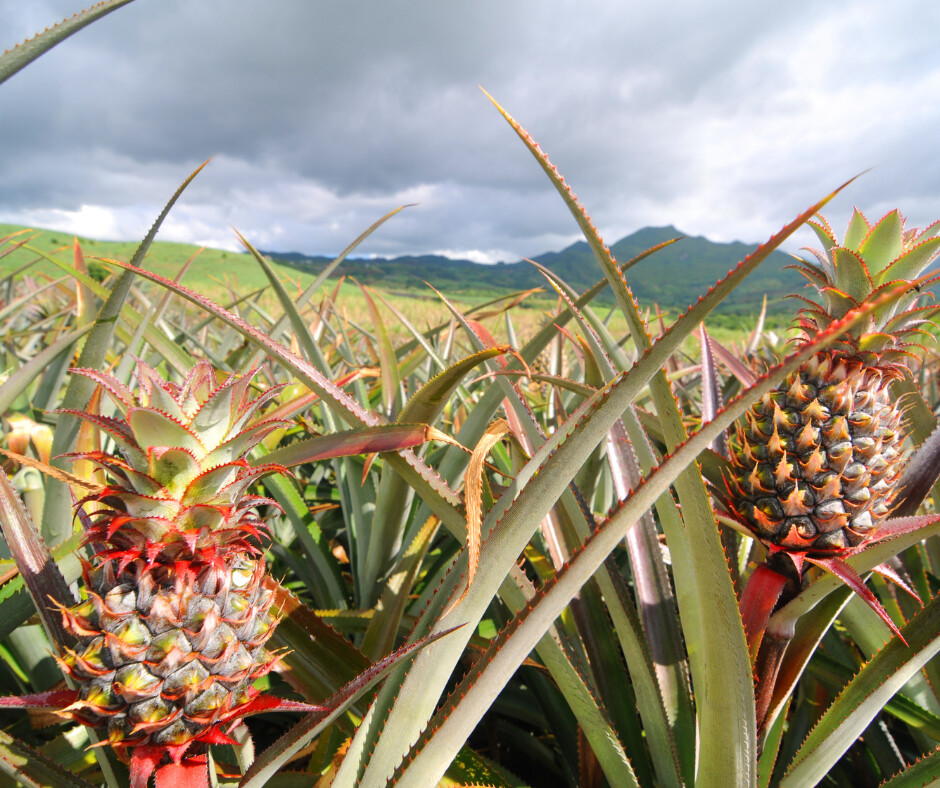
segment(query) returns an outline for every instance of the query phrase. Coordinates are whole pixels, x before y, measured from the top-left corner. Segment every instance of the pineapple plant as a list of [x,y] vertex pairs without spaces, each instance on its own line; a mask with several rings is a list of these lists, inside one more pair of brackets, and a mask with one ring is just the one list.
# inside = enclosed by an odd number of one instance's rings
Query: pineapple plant
[[283,421],[254,418],[279,389],[272,388],[252,399],[250,374],[218,380],[210,363],[199,360],[180,384],[168,382],[141,360],[137,365],[138,390],[134,392],[115,378],[89,369],[72,370],[97,382],[110,396],[119,414],[113,417],[78,411],[62,410],[90,423],[113,440],[118,452],[89,451],[67,455],[74,460],[89,460],[106,473],[109,482],[77,502],[78,511],[85,511],[85,542],[93,547],[91,559],[82,561],[86,599],[70,607],[59,604],[63,630],[73,641],[58,661],[77,689],[46,698],[49,706],[59,699],[62,714],[93,728],[131,765],[132,785],[143,786],[153,770],[164,766],[205,770],[205,745],[234,742],[229,735],[246,715],[273,707],[313,710],[318,707],[279,702],[260,697],[252,685],[275,666],[280,656],[264,648],[278,622],[261,548],[264,527],[256,507],[274,502],[248,493],[254,480],[285,469],[273,464],[250,466],[245,458],[251,449]]
[[122,456],[91,451],[72,456],[90,460],[105,470],[112,482],[84,500],[100,506],[91,516],[85,540],[95,546],[94,556],[82,566],[88,598],[62,613],[64,627],[78,642],[61,661],[80,692],[70,711],[80,721],[101,729],[113,747],[187,748],[199,741],[220,739],[219,731],[252,702],[251,683],[271,669],[278,658],[264,650],[276,622],[271,591],[264,588],[265,571],[259,540],[264,527],[254,508],[269,501],[245,494],[254,479],[281,469],[277,466],[250,467],[243,457],[266,435],[281,424],[277,420],[248,424],[276,388],[252,400],[249,375],[218,382],[210,364],[199,361],[180,385],[167,382],[143,362],[138,363],[139,390],[135,395],[115,379],[90,370],[74,370],[99,382],[110,394],[123,419],[78,412],[72,414],[94,424],[114,440]]
[[913,282],[907,295],[890,306],[875,311],[868,319],[845,333],[836,344],[816,354],[753,405],[731,434],[732,477],[727,482],[727,501],[732,513],[772,550],[823,558],[836,556],[865,544],[892,509],[894,494],[904,466],[903,404],[891,396],[891,383],[905,374],[905,361],[918,334],[923,334],[932,307],[917,304],[923,295],[913,281],[934,261],[940,248],[940,221],[923,230],[904,228],[904,219],[896,209],[873,225],[856,209],[841,243],[825,220],[810,221],[824,248],[796,266],[818,293],[821,304],[807,299],[797,322],[804,342],[819,334],[863,302],[906,280]]
[[[291,429],[265,462],[297,468],[297,497],[279,497],[299,538],[321,533],[301,550],[285,538],[276,559],[291,584],[342,631],[336,633],[263,573],[251,481],[244,454],[275,416],[253,426],[245,379],[217,380],[204,363],[177,387],[144,366],[138,394],[93,371],[73,376],[66,392],[31,396],[33,413],[60,403],[73,411],[89,401],[89,377],[111,391],[119,417],[75,415],[111,434],[121,456],[89,453],[85,433],[76,444],[111,478],[81,506],[91,558],[84,568],[86,598],[77,605],[68,592],[79,573],[65,557],[79,540],[43,544],[4,475],[0,474],[0,526],[20,569],[4,568],[0,630],[55,648],[77,688],[0,699],[0,708],[56,708],[92,726],[130,762],[132,788],[207,787],[209,783],[254,788],[277,782],[360,786],[509,785],[694,785],[700,788],[866,784],[940,781],[934,708],[940,683],[940,598],[915,615],[909,599],[897,599],[904,637],[883,645],[882,631],[848,610],[837,629],[832,579],[806,572],[794,596],[771,614],[762,654],[748,653],[749,618],[738,598],[698,462],[717,438],[769,390],[768,433],[743,433],[753,448],[803,437],[785,430],[786,395],[808,398],[810,371],[835,386],[868,365],[882,370],[848,392],[882,420],[866,433],[852,433],[861,405],[844,419],[869,475],[881,465],[866,454],[869,437],[901,469],[900,443],[890,455],[893,422],[881,399],[869,406],[866,391],[902,370],[904,346],[917,334],[916,289],[904,309],[889,307],[932,251],[927,233],[903,265],[873,266],[874,241],[840,243],[865,261],[870,286],[858,288],[841,251],[804,266],[825,300],[804,312],[806,339],[789,358],[754,377],[692,435],[695,413],[685,413],[662,369],[710,311],[773,249],[825,203],[816,203],[747,258],[654,341],[616,262],[587,214],[535,141],[506,115],[572,212],[606,276],[582,295],[553,280],[567,301],[506,366],[517,377],[570,322],[581,352],[557,379],[544,426],[533,420],[524,390],[502,375],[457,385],[468,370],[494,356],[470,319],[454,310],[474,354],[452,364],[459,334],[445,325],[426,334],[427,365],[412,344],[383,349],[381,380],[348,393],[338,385],[360,358],[343,324],[331,325],[320,354],[311,318],[258,254],[286,316],[259,329],[175,282],[138,267],[166,210],[110,292],[69,264],[69,274],[105,304],[76,366],[97,370],[139,351],[140,325],[131,274],[170,289],[217,319],[178,334],[183,351],[199,333],[198,351],[245,368],[235,334],[253,343],[255,357],[311,390],[278,410],[285,418],[319,400],[322,434],[304,441]],[[848,508],[840,534],[811,547],[764,538],[783,558],[844,565],[859,577],[895,555],[924,599],[930,595],[931,548],[916,543],[940,532],[937,513],[878,520],[881,506]],[[101,748],[96,766],[77,727],[11,731],[5,720],[0,742],[0,774],[25,785],[128,785]],[[206,752],[208,744],[226,741],[247,713],[294,706],[253,693],[252,677],[272,668],[271,642],[292,650],[281,657],[296,689],[325,705],[251,760],[250,747]],[[515,442],[484,461],[479,553],[464,560],[466,487],[459,489],[470,447],[486,446],[493,420],[506,416]],[[494,721],[492,740],[536,754],[548,777],[526,772],[515,783],[477,757],[467,736]],[[640,352],[634,361],[588,305],[609,285]],[[429,438],[419,422],[442,423],[458,408],[464,413],[461,444],[426,453],[398,452]],[[50,687],[18,652],[0,654],[4,692]],[[939,441],[926,439],[904,473],[920,472],[921,491],[935,484]],[[369,410],[387,387],[415,393],[391,425]],[[146,353],[177,369],[190,364],[158,330]],[[394,673],[381,691],[346,717],[347,702],[394,663]],[[560,710],[546,726],[527,714],[520,729],[499,708],[535,706]],[[48,484],[44,519],[67,524],[70,500]],[[896,490],[882,498],[883,508],[913,512],[922,499]],[[413,663],[386,656],[409,628]],[[312,513],[317,488],[336,494],[342,506]],[[563,538],[569,556],[553,565],[545,535]],[[317,461],[365,452],[377,460],[336,463],[332,474]],[[79,450],[61,423],[53,455]],[[853,640],[860,648],[827,648],[821,665],[812,654],[824,634],[834,647]],[[756,592],[773,585],[766,566],[751,571]],[[281,337],[303,344],[311,364],[279,344]],[[835,446],[825,446],[814,461],[840,462]],[[899,716],[888,701],[909,682]],[[788,647],[784,637],[798,617],[801,631]],[[35,605],[24,606],[16,584],[28,588]],[[838,491],[858,503],[861,484]],[[930,419],[920,418],[914,438],[929,432]],[[841,246],[822,223],[827,249]],[[838,292],[863,305],[838,307]],[[832,341],[842,342],[841,353],[821,352]],[[288,620],[272,635],[278,608]],[[873,309],[877,320],[852,333]],[[440,647],[414,654],[439,635]],[[347,545],[343,558],[326,548]],[[127,2],[107,0],[97,12]]]

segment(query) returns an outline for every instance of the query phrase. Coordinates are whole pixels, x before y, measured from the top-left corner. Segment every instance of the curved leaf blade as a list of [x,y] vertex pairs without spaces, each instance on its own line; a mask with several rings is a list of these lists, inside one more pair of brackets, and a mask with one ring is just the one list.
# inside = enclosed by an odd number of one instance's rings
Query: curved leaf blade
[[105,0],[66,19],[0,54],[0,83],[5,81],[43,54],[75,33],[100,18],[129,3],[133,0]]

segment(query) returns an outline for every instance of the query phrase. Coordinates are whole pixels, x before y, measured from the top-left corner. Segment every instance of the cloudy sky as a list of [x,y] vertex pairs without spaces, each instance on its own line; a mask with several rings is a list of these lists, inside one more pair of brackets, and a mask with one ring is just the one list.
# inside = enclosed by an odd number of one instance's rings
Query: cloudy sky
[[[578,194],[609,243],[646,225],[674,225],[690,235],[759,242],[847,178],[871,167],[828,211],[841,231],[854,204],[875,218],[897,205],[918,226],[940,217],[940,3],[921,0],[762,3],[722,0],[653,3],[617,0],[138,0],[75,35],[0,86],[0,221],[47,227],[105,239],[140,239],[178,184],[203,160],[214,157],[165,222],[160,238],[235,248],[234,226],[262,249],[335,254],[378,217],[402,203],[419,203],[387,224],[359,250],[368,254],[440,253],[485,261],[512,260],[563,247],[578,238],[577,228],[541,170],[478,88],[481,84],[532,133]],[[0,0],[0,47],[7,47],[81,7],[82,0]]]

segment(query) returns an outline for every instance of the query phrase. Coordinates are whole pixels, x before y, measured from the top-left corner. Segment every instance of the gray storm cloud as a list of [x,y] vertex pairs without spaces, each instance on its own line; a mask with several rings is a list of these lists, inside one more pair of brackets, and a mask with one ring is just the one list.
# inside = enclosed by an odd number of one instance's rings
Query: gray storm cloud
[[[854,204],[875,215],[897,205],[920,225],[940,215],[940,175],[935,142],[940,114],[940,64],[933,33],[940,23],[940,5],[914,2],[790,3],[768,8],[737,2],[649,4],[619,2],[379,0],[339,3],[230,0],[138,0],[73,37],[0,87],[0,220],[120,238],[140,237],[179,182],[206,157],[215,157],[174,211],[162,237],[234,247],[233,225],[264,249],[335,253],[380,215],[403,202],[421,203],[382,228],[361,251],[386,255],[441,250],[478,259],[514,259],[562,246],[576,238],[576,229],[545,177],[477,87],[482,84],[531,132],[564,174],[610,242],[644,225],[671,225],[718,240],[760,241],[846,178],[873,166],[832,208],[838,226]],[[0,2],[0,25],[6,46],[79,8],[72,1]]]

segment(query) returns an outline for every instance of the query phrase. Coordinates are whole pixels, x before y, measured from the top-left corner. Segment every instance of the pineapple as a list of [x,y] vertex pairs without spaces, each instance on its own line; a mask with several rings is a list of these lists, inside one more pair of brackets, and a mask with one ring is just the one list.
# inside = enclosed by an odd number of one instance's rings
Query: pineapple
[[[923,331],[932,307],[919,306],[920,288],[915,284],[902,300],[879,310],[825,351],[819,352],[751,408],[731,436],[732,479],[727,480],[727,503],[733,514],[770,547],[819,558],[837,556],[868,541],[892,508],[893,496],[904,465],[902,408],[890,393],[890,383],[904,375],[913,339]],[[796,266],[817,291],[821,304],[805,298],[798,325],[805,340],[817,335],[868,298],[901,282],[915,280],[935,259],[940,248],[940,221],[923,230],[904,230],[904,219],[896,209],[873,226],[856,208],[841,244],[825,220],[810,221],[824,248]]]
[[259,543],[264,526],[253,509],[269,500],[246,494],[250,485],[262,475],[284,470],[278,466],[251,467],[244,459],[252,447],[283,422],[271,420],[249,423],[276,389],[251,400],[249,375],[218,381],[210,364],[200,361],[180,385],[170,384],[144,363],[138,363],[139,390],[136,394],[115,379],[91,370],[73,370],[98,382],[108,392],[122,418],[73,412],[111,437],[122,455],[92,452],[71,456],[92,461],[106,472],[110,483],[81,502],[96,504],[85,527],[95,555],[83,567],[87,599],[62,612],[64,627],[78,642],[60,661],[77,686],[78,696],[66,711],[74,718],[99,730],[103,738],[125,755],[134,747],[155,765],[166,751],[175,763],[199,753],[206,743],[228,741],[227,732],[252,710],[253,682],[271,669],[279,657],[264,650],[277,622]]

